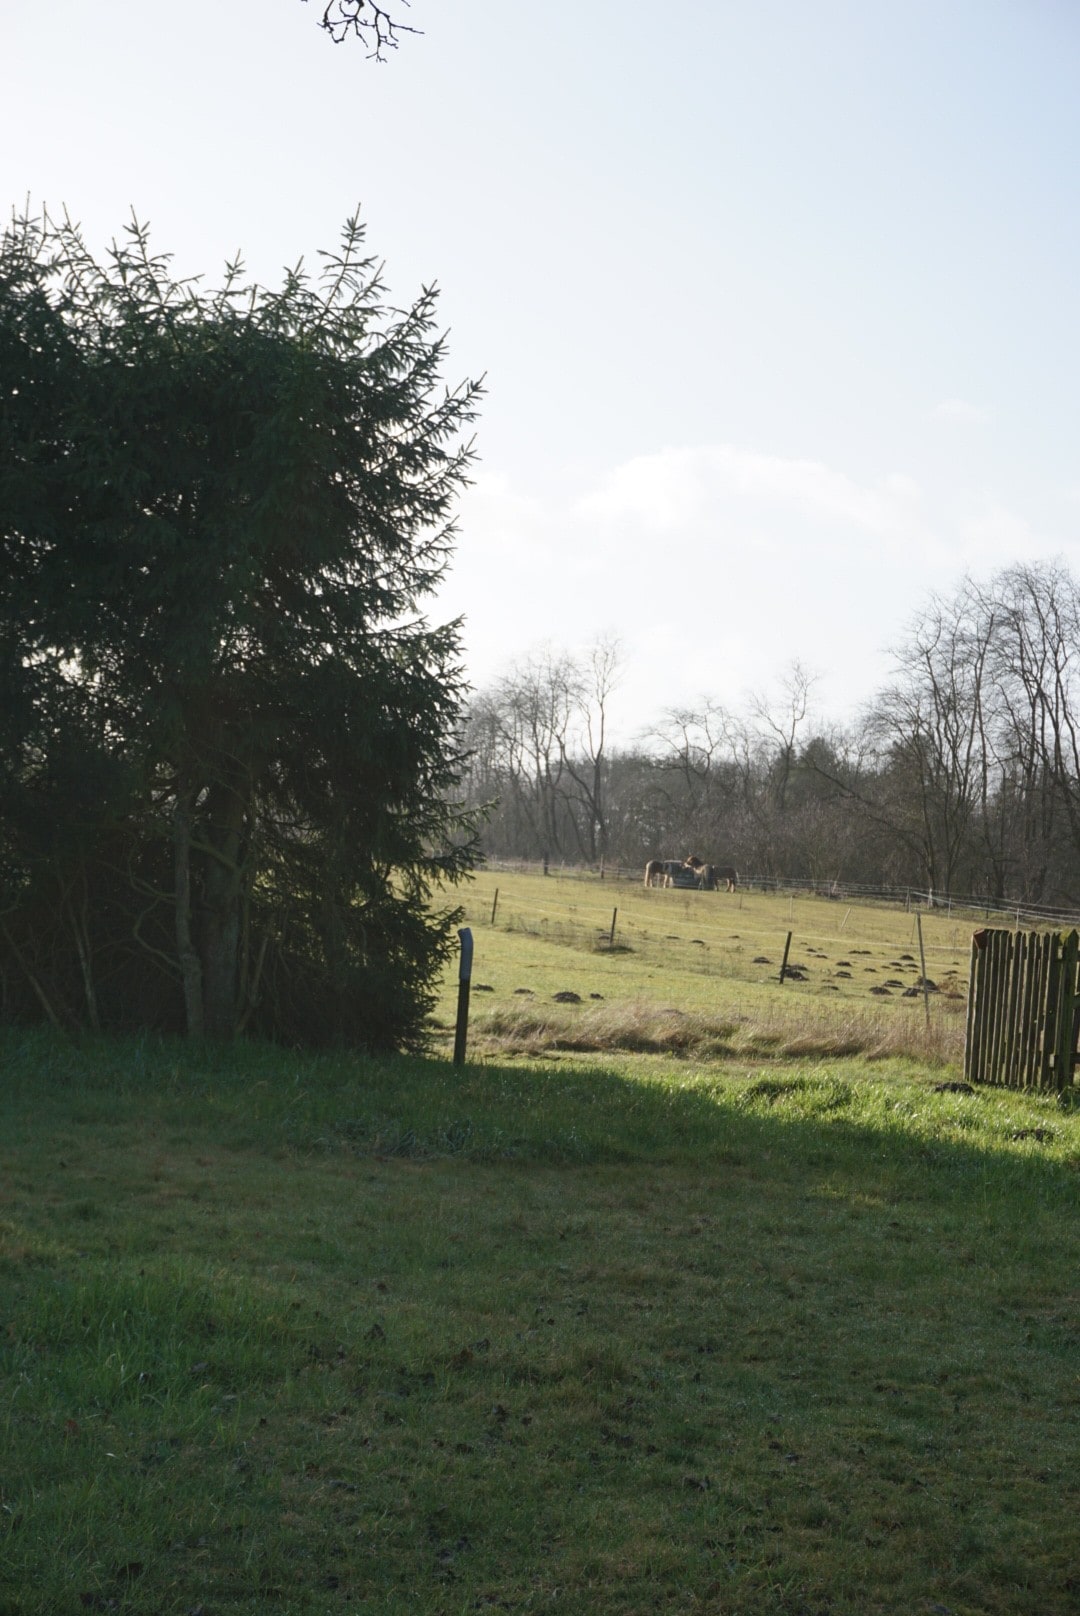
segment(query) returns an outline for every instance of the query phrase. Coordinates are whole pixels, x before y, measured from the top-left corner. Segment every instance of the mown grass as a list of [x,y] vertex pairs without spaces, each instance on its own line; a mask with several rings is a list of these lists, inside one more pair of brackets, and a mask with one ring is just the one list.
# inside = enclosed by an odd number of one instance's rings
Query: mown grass
[[477,1064],[297,1057],[255,1046],[217,1052],[144,1042],[70,1044],[8,1033],[0,1042],[0,1431],[0,1608],[7,1616],[99,1610],[152,1613],[473,1611],[827,1613],[1064,1613],[1077,1608],[1077,1178],[1080,1112],[1046,1097],[956,1090],[954,1074],[905,1060],[699,1063],[657,1056]]

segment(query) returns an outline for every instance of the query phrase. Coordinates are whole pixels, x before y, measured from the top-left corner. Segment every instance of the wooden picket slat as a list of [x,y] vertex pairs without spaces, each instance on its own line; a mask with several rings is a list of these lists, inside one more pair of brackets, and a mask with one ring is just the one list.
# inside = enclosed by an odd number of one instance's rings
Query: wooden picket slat
[[1033,1080],[1039,1057],[1037,1004],[1039,1000],[1042,960],[1042,945],[1039,935],[1034,933],[1020,933],[1013,939],[1020,946],[1022,962],[1018,1017],[1023,1032],[1015,1066],[1014,1080],[1017,1086],[1028,1086]]
[[972,940],[968,995],[966,1015],[964,1055],[964,1078],[971,1082],[973,1071],[977,1069],[981,1044],[982,958],[984,952],[982,933],[976,933]]
[[1016,1067],[1016,1084],[1021,1087],[1028,1087],[1037,1083],[1040,1051],[1039,1042],[1039,1009],[1043,966],[1047,935],[1030,932],[1017,934],[1023,940],[1024,972],[1020,1014],[1025,1033],[1022,1050]]
[[1043,1080],[1042,1061],[1045,1041],[1041,1008],[1045,1002],[1048,957],[1053,935],[1047,933],[1033,934],[1033,962],[1031,990],[1028,1006],[1028,1015],[1032,1028],[1028,1061],[1024,1075],[1025,1086],[1034,1087],[1040,1086]]
[[1055,945],[1052,933],[1040,934],[1038,949],[1039,965],[1037,991],[1032,1008],[1036,1047],[1031,1086],[1043,1087],[1048,1079],[1049,1061],[1052,1045],[1052,1035],[1047,1022],[1047,1008],[1054,990],[1055,976]]
[[1055,1088],[1061,1090],[1072,1081],[1072,1068],[1073,1013],[1077,995],[1077,965],[1080,954],[1080,936],[1075,929],[1064,934],[1061,941],[1062,975],[1057,1013],[1055,1045]]
[[1001,1041],[998,1047],[998,1074],[995,1079],[1005,1089],[1011,1083],[1018,1037],[1022,1035],[1024,1029],[1020,1025],[1019,962],[1023,951],[1023,932],[1017,932],[1009,941],[1002,963]]
[[992,1026],[992,1061],[989,1080],[996,1085],[1005,1082],[1004,1064],[1006,1056],[1006,1034],[1008,968],[1011,955],[1011,935],[999,932],[993,938],[993,972],[991,1010]]
[[1030,1023],[1024,1019],[1024,993],[1027,940],[1026,934],[1021,933],[1014,936],[1011,954],[1011,1007],[1010,1022],[1007,1037],[1007,1051],[1008,1057],[1005,1080],[1009,1086],[1018,1086],[1030,1039]]

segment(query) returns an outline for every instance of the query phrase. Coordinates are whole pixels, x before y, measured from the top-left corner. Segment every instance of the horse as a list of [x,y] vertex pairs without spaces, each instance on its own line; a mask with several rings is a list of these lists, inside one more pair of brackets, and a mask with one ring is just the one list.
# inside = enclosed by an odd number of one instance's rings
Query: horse
[[662,887],[669,887],[675,884],[677,876],[691,866],[679,860],[668,860],[650,859],[645,867],[644,884],[648,886],[658,885]]
[[698,888],[708,891],[716,891],[722,886],[729,892],[736,890],[737,873],[733,867],[704,863],[696,871]]
[[646,886],[678,887],[695,886],[702,890],[715,891],[723,884],[727,892],[734,892],[737,886],[738,876],[734,867],[711,865],[692,853],[684,860],[668,860],[650,859],[646,865],[644,882]]

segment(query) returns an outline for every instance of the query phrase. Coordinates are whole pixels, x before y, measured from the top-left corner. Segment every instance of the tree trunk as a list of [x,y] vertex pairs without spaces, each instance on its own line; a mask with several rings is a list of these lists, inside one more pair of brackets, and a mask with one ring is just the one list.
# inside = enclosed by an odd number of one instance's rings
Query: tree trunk
[[202,971],[204,1028],[207,1036],[224,1039],[234,1037],[239,1021],[239,964],[243,875],[242,865],[248,802],[248,776],[238,763],[210,788],[202,816],[203,838],[198,845],[202,866],[202,901],[199,919],[199,951]]
[[178,788],[173,818],[175,913],[175,933],[184,997],[186,1026],[189,1037],[201,1038],[204,1030],[202,967],[192,938],[191,923],[191,828],[192,792],[182,784]]
[[239,902],[223,903],[219,901],[204,911],[201,946],[205,1033],[212,1038],[227,1039],[235,1035],[238,1019],[237,991],[238,985],[238,949],[240,929]]

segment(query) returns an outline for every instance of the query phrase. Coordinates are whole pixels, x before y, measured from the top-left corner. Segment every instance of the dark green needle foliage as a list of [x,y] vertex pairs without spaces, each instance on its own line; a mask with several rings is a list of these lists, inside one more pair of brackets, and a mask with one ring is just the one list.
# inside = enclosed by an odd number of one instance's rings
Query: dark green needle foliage
[[315,275],[298,266],[275,292],[247,284],[239,262],[228,267],[220,290],[177,279],[136,222],[98,263],[75,226],[44,217],[14,219],[0,250],[0,1017],[107,1028],[153,1027],[221,1037],[248,1030],[291,1042],[416,1043],[455,918],[438,893],[472,864],[474,827],[446,806],[458,776],[462,692],[457,625],[431,627],[422,610],[453,549],[453,502],[467,479],[477,384],[445,390],[433,290],[402,311],[391,308],[356,218]]

